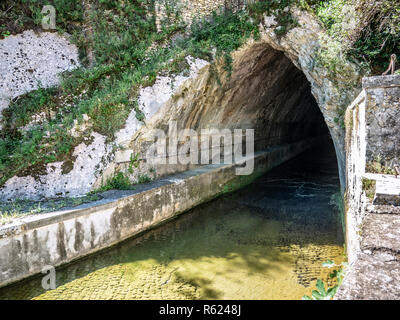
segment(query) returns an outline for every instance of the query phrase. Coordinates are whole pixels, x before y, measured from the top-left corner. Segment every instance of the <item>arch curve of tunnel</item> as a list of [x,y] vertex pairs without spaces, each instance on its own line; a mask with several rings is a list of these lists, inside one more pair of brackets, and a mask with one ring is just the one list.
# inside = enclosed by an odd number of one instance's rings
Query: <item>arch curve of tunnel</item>
[[[275,49],[265,42],[255,42],[242,48],[233,54],[232,74],[228,74],[224,61],[219,61],[201,70],[198,75],[174,94],[173,98],[168,101],[136,136],[145,135],[148,129],[155,128],[167,131],[170,122],[176,121],[178,130],[189,128],[198,132],[202,129],[214,128],[219,129],[254,129],[255,150],[260,151],[272,146],[292,143],[314,137],[327,136],[329,143],[336,142],[332,138],[321,109],[313,95],[311,85],[302,71],[281,51]],[[134,138],[133,149],[140,151],[143,140]]]

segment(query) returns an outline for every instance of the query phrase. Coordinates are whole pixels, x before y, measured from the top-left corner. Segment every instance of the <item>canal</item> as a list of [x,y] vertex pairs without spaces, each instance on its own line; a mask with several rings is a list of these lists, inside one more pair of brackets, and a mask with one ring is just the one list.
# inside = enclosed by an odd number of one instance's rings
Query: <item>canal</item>
[[338,263],[344,261],[343,236],[341,221],[331,197],[339,191],[338,170],[333,146],[328,144],[317,149],[312,149],[269,172],[244,189],[204,204],[153,230],[110,249],[56,269],[56,289],[45,291],[41,286],[42,275],[0,289],[0,299],[300,299],[303,295],[311,293],[317,279],[329,280],[330,270],[322,267],[322,263],[329,259]]

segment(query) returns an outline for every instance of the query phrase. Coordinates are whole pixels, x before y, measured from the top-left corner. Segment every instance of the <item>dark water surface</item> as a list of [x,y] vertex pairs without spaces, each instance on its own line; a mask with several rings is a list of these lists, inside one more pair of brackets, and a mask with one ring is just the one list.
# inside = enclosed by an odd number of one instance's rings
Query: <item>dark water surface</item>
[[174,220],[139,237],[125,242],[115,247],[56,270],[57,289],[46,291],[41,287],[41,276],[0,289],[0,299],[205,299],[299,299],[313,289],[317,278],[328,280],[329,271],[320,265],[329,258],[338,263],[344,260],[342,226],[330,197],[339,190],[339,180],[335,154],[332,148],[328,147],[311,150],[271,171],[246,188],[198,207]]

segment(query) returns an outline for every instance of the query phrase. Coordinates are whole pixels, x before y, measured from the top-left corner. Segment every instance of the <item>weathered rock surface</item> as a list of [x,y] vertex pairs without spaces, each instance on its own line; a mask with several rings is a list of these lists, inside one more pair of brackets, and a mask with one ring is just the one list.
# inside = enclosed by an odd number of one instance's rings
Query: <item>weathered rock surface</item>
[[39,200],[45,198],[52,198],[66,196],[78,196],[89,192],[92,186],[96,180],[95,173],[101,162],[103,155],[107,153],[110,147],[105,142],[106,138],[98,133],[93,132],[89,141],[83,142],[76,147],[72,155],[73,160],[73,167],[66,172],[63,162],[48,163],[46,167],[46,173],[38,176],[25,176],[23,177],[15,176],[8,180],[0,191],[0,199],[5,200],[15,199],[17,198],[22,199],[26,198],[34,200]]
[[10,36],[0,41],[0,115],[3,110],[8,107],[10,100],[15,98],[20,95],[36,89],[40,86],[45,88],[54,86],[59,83],[59,79],[58,75],[64,71],[71,70],[79,66],[78,50],[75,45],[71,44],[66,37],[61,36],[56,33],[44,32],[38,34],[30,30],[21,34]]
[[365,254],[361,254],[348,273],[342,285],[335,296],[335,300],[396,300],[400,299],[400,264],[396,261],[387,262],[377,259],[372,256]]
[[[84,195],[94,188],[99,187],[104,180],[98,178],[98,172],[107,171],[107,164],[111,176],[114,171],[112,144],[106,143],[106,137],[93,131],[90,138],[76,147],[72,155],[71,163],[66,161],[47,164],[46,169],[47,173],[34,176],[15,176],[8,180],[0,190],[0,199],[7,200],[18,198],[36,200],[47,198]],[[159,77],[153,87],[143,88],[140,93],[139,102],[142,111],[147,118],[151,118],[158,110],[186,80],[196,77],[199,70],[209,63],[200,59],[193,59],[189,57],[188,62],[191,67],[188,76],[178,75],[174,77]],[[116,143],[121,146],[126,146],[138,129],[145,125],[136,118],[136,111],[133,109],[127,120],[125,127],[116,134]],[[120,161],[129,161],[131,152],[118,152],[116,158]],[[75,130],[70,134],[75,134]]]
[[398,120],[400,117],[400,75],[386,76],[371,77],[364,80],[363,85],[366,91],[368,104],[366,111],[366,120],[367,126],[366,131],[367,135],[366,158],[366,162],[379,161],[383,165],[389,168],[393,169],[393,165],[399,164],[400,156],[400,144],[396,137],[400,137],[400,123]]
[[386,261],[397,260],[397,257],[400,257],[400,216],[395,214],[382,214],[370,213],[365,219],[363,223],[361,249],[365,254],[381,255],[382,260]]
[[400,298],[400,215],[394,214],[370,213],[363,222],[361,230],[362,241],[361,242],[361,252],[355,261],[349,268],[344,280],[334,299],[343,300],[352,300],[356,299],[369,300],[383,300],[394,299],[396,300]]
[[395,178],[394,176],[383,176],[386,178],[381,178],[376,180],[376,187],[375,196],[373,202],[374,205],[389,205],[400,206],[400,180]]

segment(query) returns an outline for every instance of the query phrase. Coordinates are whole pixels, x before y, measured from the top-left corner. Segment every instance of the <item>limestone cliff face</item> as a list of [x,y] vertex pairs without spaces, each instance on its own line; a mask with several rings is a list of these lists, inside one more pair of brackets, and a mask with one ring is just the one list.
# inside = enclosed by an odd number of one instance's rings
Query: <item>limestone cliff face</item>
[[[82,195],[98,187],[118,170],[127,171],[131,156],[139,154],[139,159],[145,159],[145,154],[153,140],[150,136],[151,129],[161,129],[168,133],[170,121],[177,121],[178,129],[190,128],[196,130],[208,128],[255,129],[256,148],[260,149],[270,146],[299,140],[322,132],[323,128],[319,128],[321,113],[328,127],[336,148],[342,186],[345,186],[345,169],[344,131],[335,120],[338,108],[349,105],[359,90],[360,77],[350,63],[346,67],[350,70],[344,75],[337,75],[337,79],[329,79],[327,70],[316,62],[320,36],[323,31],[317,22],[306,12],[294,9],[293,13],[299,22],[298,26],[279,38],[274,31],[274,17],[266,17],[260,26],[261,39],[257,41],[250,41],[233,54],[233,72],[229,78],[221,61],[208,62],[188,57],[188,61],[191,66],[190,75],[160,76],[152,87],[142,88],[139,98],[139,104],[146,118],[144,122],[137,121],[134,110],[127,120],[125,127],[116,134],[116,140],[111,143],[106,143],[106,138],[94,132],[91,140],[78,146],[74,152],[75,160],[73,167],[68,173],[63,174],[62,163],[47,164],[47,173],[38,177],[14,177],[7,181],[0,191],[0,199],[24,198],[39,199],[46,197]],[[160,176],[189,169],[189,165],[163,165],[155,168],[143,160],[129,174],[132,181],[136,181],[141,174],[148,174],[155,169],[154,176]],[[111,145],[119,146],[116,153]]]

